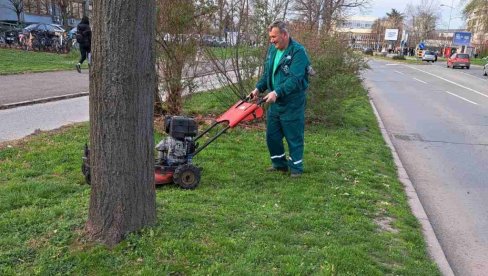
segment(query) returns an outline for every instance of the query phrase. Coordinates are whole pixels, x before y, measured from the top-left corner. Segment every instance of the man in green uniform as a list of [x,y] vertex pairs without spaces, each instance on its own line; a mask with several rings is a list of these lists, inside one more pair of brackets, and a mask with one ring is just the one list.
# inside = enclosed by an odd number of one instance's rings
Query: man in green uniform
[[[263,99],[270,104],[267,113],[267,122],[266,139],[272,163],[271,171],[291,171],[291,177],[300,177],[303,171],[304,127],[306,96],[305,92],[308,87],[308,70],[310,63],[305,48],[295,41],[291,39],[284,22],[276,21],[268,27],[270,40],[272,44],[269,48],[264,66],[263,75],[250,95],[253,99],[260,93],[268,92]],[[289,156],[287,160],[283,143],[283,137],[288,142]]]

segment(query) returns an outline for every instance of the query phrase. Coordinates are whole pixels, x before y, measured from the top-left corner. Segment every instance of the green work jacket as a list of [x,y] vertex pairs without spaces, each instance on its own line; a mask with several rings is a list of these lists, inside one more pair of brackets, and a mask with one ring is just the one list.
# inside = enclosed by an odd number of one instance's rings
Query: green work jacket
[[304,47],[290,38],[290,41],[282,56],[274,73],[274,80],[275,88],[272,84],[272,73],[274,60],[277,50],[273,44],[269,47],[264,65],[263,75],[256,85],[256,87],[261,94],[266,91],[270,92],[274,90],[277,94],[277,99],[275,103],[271,104],[268,111],[271,116],[278,116],[283,120],[291,120],[304,119],[304,115],[306,99],[306,91],[308,87],[308,69],[310,62]]

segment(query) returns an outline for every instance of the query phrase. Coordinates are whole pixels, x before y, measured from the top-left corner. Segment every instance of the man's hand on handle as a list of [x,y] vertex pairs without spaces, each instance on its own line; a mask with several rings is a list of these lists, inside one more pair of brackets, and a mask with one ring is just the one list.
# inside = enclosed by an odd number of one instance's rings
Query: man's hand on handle
[[276,101],[277,97],[277,93],[274,91],[273,91],[269,93],[264,97],[263,96],[263,100],[267,101],[265,102],[268,103],[274,103]]
[[257,98],[259,94],[259,90],[257,88],[253,90],[248,96],[251,100],[257,100]]
[[[271,92],[267,94],[267,95],[263,97],[263,100],[267,103],[273,103],[276,101],[277,97],[277,93],[274,91]],[[258,89],[254,89],[249,95],[248,97],[252,100],[257,100],[258,94],[259,96],[259,91]]]

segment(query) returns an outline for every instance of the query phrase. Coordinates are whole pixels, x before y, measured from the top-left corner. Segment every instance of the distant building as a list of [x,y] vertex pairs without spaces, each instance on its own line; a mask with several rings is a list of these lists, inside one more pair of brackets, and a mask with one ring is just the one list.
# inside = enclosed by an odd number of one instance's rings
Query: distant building
[[[24,0],[24,10],[20,15],[21,21],[27,24],[36,23],[51,23],[63,25],[61,10],[54,0]],[[84,10],[87,5],[91,11],[90,1],[84,0],[69,0],[67,8],[68,20],[67,25],[74,27],[78,24],[84,13]],[[17,16],[15,12],[12,8],[12,4],[7,0],[0,0],[0,22],[17,23]]]
[[369,16],[352,16],[338,22],[335,31],[339,33],[343,33],[348,40],[351,47],[356,49],[371,48],[376,48],[383,41],[383,37],[381,37],[373,33],[373,25],[376,20],[380,18],[377,17]]
[[378,17],[366,16],[351,16],[342,21],[338,23],[336,30],[338,32],[347,32],[351,31],[355,33],[371,33],[374,22],[378,19],[380,19]]
[[452,46],[453,37],[455,32],[466,32],[466,30],[464,29],[437,29],[428,37],[424,40],[425,45],[427,46],[440,48],[444,47],[448,47]]
[[469,15],[467,19],[467,28],[472,34],[472,46],[474,46],[478,52],[488,54],[488,32],[483,31],[481,16],[487,16],[488,12],[488,8],[484,10],[478,10]]

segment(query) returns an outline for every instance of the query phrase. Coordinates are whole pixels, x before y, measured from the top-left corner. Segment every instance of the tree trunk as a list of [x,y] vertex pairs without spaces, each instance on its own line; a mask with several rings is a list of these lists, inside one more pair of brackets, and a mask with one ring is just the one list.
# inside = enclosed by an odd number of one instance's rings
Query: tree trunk
[[69,28],[68,21],[67,6],[63,5],[61,5],[60,8],[62,21],[63,23],[63,27],[66,31]]
[[181,82],[183,73],[183,62],[169,62],[165,65],[167,66],[166,72],[170,75],[166,77],[170,79],[166,81],[168,87],[167,88],[168,98],[167,96],[168,113],[172,115],[177,115],[181,114],[183,101],[182,102],[182,97],[183,87]]
[[138,230],[147,225],[153,224],[156,219],[155,192],[154,180],[153,103],[156,84],[154,42],[155,28],[155,0],[132,1],[128,0],[111,1],[107,0],[93,1],[94,7],[92,31],[92,62],[90,76],[90,111],[91,177],[92,187],[88,218],[86,229],[88,237],[111,246],[122,240],[127,233]]

